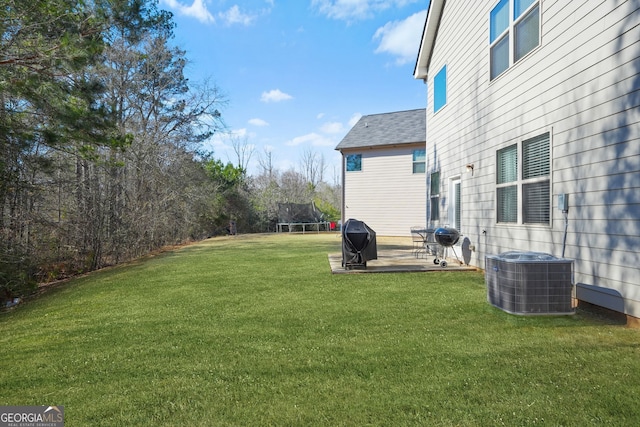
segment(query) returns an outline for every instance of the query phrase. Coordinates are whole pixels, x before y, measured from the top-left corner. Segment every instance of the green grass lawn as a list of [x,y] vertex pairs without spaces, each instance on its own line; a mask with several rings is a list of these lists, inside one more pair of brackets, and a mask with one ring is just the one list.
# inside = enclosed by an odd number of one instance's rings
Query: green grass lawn
[[0,405],[64,405],[66,426],[276,426],[531,425],[640,425],[640,333],[585,313],[561,317],[517,317],[489,306],[482,273],[454,272],[331,275],[326,254],[340,251],[339,236],[313,235],[261,235],[213,239],[123,266],[106,269],[60,286],[0,316]]

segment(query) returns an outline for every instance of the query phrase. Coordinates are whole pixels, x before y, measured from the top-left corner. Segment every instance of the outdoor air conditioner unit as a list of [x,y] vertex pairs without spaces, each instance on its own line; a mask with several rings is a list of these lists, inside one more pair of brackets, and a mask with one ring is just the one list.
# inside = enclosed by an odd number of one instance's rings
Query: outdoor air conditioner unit
[[533,252],[506,252],[498,256],[485,256],[485,278],[487,285],[487,300],[494,306],[512,314],[528,315],[537,314],[573,314],[574,310],[572,302],[573,282],[573,260],[557,258],[549,254]]

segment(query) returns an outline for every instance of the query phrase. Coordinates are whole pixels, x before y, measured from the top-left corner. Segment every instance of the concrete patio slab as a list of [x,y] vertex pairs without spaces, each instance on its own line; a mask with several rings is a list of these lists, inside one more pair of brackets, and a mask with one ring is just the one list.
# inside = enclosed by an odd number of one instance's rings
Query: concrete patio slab
[[475,267],[459,264],[456,259],[447,258],[447,267],[434,264],[433,257],[422,254],[418,257],[415,256],[410,244],[403,244],[396,241],[391,244],[378,244],[377,258],[379,259],[368,261],[366,268],[361,268],[345,269],[342,265],[342,253],[333,253],[327,254],[332,274],[353,274],[368,273],[403,272],[424,272],[447,271],[477,271]]

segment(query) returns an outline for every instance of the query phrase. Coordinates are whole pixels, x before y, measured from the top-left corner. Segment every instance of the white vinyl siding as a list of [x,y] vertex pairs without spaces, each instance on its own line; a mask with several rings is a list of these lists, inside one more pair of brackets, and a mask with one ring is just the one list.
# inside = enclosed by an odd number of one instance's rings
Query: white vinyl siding
[[410,236],[410,226],[426,224],[426,208],[425,204],[426,184],[425,174],[413,173],[413,151],[418,148],[414,145],[406,148],[391,148],[369,149],[362,153],[362,172],[346,174],[344,193],[345,201],[344,214],[345,220],[353,218],[366,222],[379,236]]
[[[447,0],[430,60],[429,72],[432,76],[446,63],[448,67],[448,107],[434,115],[431,108],[427,109],[428,140],[434,147],[429,149],[427,163],[439,165],[442,183],[454,176],[461,175],[462,224],[466,237],[476,249],[471,255],[471,264],[484,268],[484,256],[511,250],[534,250],[561,255],[565,219],[556,206],[557,193],[570,194],[566,256],[575,260],[575,279],[579,290],[594,286],[618,294],[627,313],[640,318],[640,265],[638,261],[640,242],[640,48],[637,4],[632,1],[540,0],[540,45],[498,78],[490,82],[488,38],[490,12],[497,1],[481,1],[470,8],[465,0]],[[496,188],[497,151],[546,132],[551,132],[549,188],[540,180],[526,190],[529,198],[550,196],[549,225],[497,223]],[[467,162],[475,165],[473,176],[464,172]],[[428,91],[427,105],[433,105],[433,94]]]

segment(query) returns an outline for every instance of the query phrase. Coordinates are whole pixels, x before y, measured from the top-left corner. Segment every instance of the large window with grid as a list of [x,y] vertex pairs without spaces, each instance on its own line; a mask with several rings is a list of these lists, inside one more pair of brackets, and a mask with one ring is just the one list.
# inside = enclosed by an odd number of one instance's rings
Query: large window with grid
[[514,144],[497,151],[496,166],[496,215],[498,223],[531,224],[549,225],[551,212],[550,163],[550,137],[549,132],[523,141],[519,144]]
[[489,20],[490,32],[490,79],[497,77],[532,50],[540,44],[540,9],[539,0],[500,0],[490,13]]

